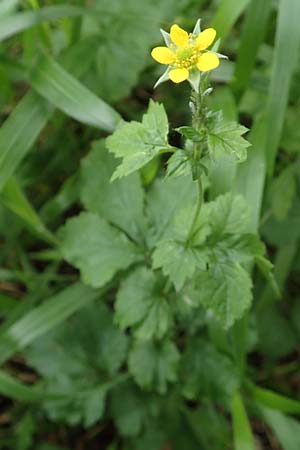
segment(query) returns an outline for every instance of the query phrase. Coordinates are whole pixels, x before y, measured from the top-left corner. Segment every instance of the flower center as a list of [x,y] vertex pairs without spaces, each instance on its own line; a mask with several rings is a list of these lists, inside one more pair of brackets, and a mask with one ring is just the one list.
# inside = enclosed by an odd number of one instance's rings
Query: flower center
[[178,68],[184,68],[189,69],[196,65],[199,55],[199,51],[198,51],[196,46],[192,45],[187,46],[182,48],[178,48],[175,53],[175,55],[174,66]]

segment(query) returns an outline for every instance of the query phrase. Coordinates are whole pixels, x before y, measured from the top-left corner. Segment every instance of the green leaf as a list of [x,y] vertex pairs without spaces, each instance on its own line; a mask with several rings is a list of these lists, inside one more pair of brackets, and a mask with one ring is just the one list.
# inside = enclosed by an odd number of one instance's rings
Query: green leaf
[[233,395],[231,407],[231,411],[233,422],[234,446],[234,450],[255,450],[256,448],[255,440],[252,432],[248,417],[242,399],[241,395],[238,391]]
[[[49,415],[54,420],[60,420],[72,424],[83,422],[87,426],[94,424],[103,414],[106,394],[116,380],[116,375],[127,355],[127,338],[113,323],[112,314],[104,304],[96,303],[85,308],[65,324],[57,328],[40,340],[35,341],[25,352],[27,363],[42,375],[47,392],[61,392],[63,398],[46,402],[44,406]],[[51,354],[51,364],[49,364],[49,354]],[[113,378],[112,384],[106,380]]]
[[281,174],[276,178],[275,178],[271,187],[271,200],[272,210],[276,219],[283,220],[287,215],[292,206],[293,200],[296,192],[295,165],[291,165],[281,172]]
[[35,66],[31,71],[30,76],[30,80],[33,87],[37,92],[55,106],[63,111],[68,115],[82,122],[109,132],[113,131],[116,127],[120,120],[119,114],[112,108],[83,85],[53,59],[47,56],[40,56]]
[[173,343],[166,340],[161,342],[143,341],[137,340],[134,344],[129,356],[129,369],[135,380],[139,386],[145,389],[154,389],[162,394],[166,392],[168,382],[172,383],[176,381],[177,377],[177,369],[179,358],[179,352]]
[[120,434],[125,437],[136,436],[138,435],[142,428],[143,423],[145,419],[145,407],[144,396],[141,396],[137,388],[132,384],[128,383],[121,385],[112,390],[111,395],[111,406],[113,418]]
[[107,388],[101,386],[90,390],[89,392],[85,394],[84,403],[84,425],[86,428],[90,427],[96,423],[103,415],[105,408],[105,401]]
[[191,177],[179,177],[167,180],[158,179],[154,182],[147,196],[147,206],[146,215],[150,224],[150,234],[149,239],[151,245],[155,245],[162,237],[167,236],[173,231],[175,219],[180,211],[188,205],[194,205],[196,201],[197,190],[196,185],[191,179]]
[[144,267],[138,269],[131,274],[123,282],[117,294],[117,300],[115,306],[115,321],[124,329],[130,326],[135,326],[135,333],[138,338],[143,339],[149,339],[153,337],[160,339],[167,333],[172,323],[172,314],[170,306],[160,290],[153,272]]
[[70,286],[52,297],[47,301],[26,314],[18,320],[3,333],[0,337],[0,362],[2,363],[16,352],[21,350],[36,339],[46,333],[89,302],[94,300],[99,296],[100,292],[78,283]]
[[191,174],[191,162],[188,157],[186,152],[183,150],[178,149],[169,159],[168,158],[167,165],[166,178],[178,177],[182,176],[186,176]]
[[19,216],[28,225],[43,238],[47,241],[53,244],[57,244],[56,238],[52,234],[45,226],[41,219],[30,203],[27,198],[23,192],[16,179],[12,177],[6,183],[0,196],[0,202]]
[[242,196],[228,193],[219,197],[213,202],[209,203],[209,221],[214,237],[219,239],[226,234],[232,234],[234,235],[249,232],[249,216],[246,202],[245,201]]
[[143,115],[142,123],[136,122],[123,123],[106,141],[107,148],[118,158],[122,158],[122,162],[117,168],[113,175],[112,180],[126,176],[144,166],[156,156],[170,148],[167,138],[168,134],[168,119],[162,104],[156,103],[151,100],[149,106],[147,113]]
[[252,284],[251,279],[247,271],[237,262],[224,260],[224,262],[215,262],[206,273],[201,273],[198,277],[197,282],[197,286],[199,298],[199,302],[216,318],[225,329],[230,328],[236,320],[240,319],[249,308],[252,301],[252,291],[251,293]]
[[216,160],[221,157],[226,156],[231,156],[239,162],[245,161],[247,157],[247,149],[251,144],[241,136],[249,130],[247,128],[235,122],[221,122],[216,124],[213,128],[209,130],[208,137],[208,146],[211,157]]
[[263,408],[262,412],[265,419],[267,423],[272,429],[274,433],[277,437],[283,449],[284,450],[298,450],[300,447],[300,422],[287,416],[278,411]]
[[153,254],[153,269],[162,268],[162,269],[165,276],[169,276],[177,291],[181,290],[186,280],[191,279],[197,270],[203,271],[206,270],[208,259],[207,249],[203,248],[199,248],[190,244],[186,245],[185,241],[178,241],[170,239],[166,239],[159,242]]
[[83,212],[78,216],[70,219],[61,229],[59,235],[61,242],[61,251],[65,259],[79,269],[84,282],[94,287],[98,287],[102,286],[112,278],[118,270],[126,268],[134,262],[139,261],[140,257],[137,247],[122,233],[95,214]]
[[263,406],[271,409],[280,411],[285,413],[294,414],[300,414],[300,401],[296,400],[290,398],[270,390],[258,387],[259,386],[253,386],[251,391],[255,400]]
[[19,164],[28,152],[35,141],[39,134],[46,124],[52,113],[52,108],[34,92],[28,92],[21,100],[0,129],[0,191],[13,174]]
[[138,174],[134,174],[124,179],[120,179],[110,182],[110,178],[116,167],[115,158],[109,154],[104,146],[104,141],[100,140],[94,144],[91,151],[86,158],[82,160],[81,179],[81,199],[84,205],[89,211],[97,213],[102,217],[127,232],[133,238],[140,239],[142,231],[144,227],[143,212],[143,198],[144,194]]
[[57,5],[43,8],[36,11],[19,12],[0,19],[0,41],[8,38],[15,34],[25,30],[39,23],[53,21],[62,19],[66,17],[77,17],[89,12],[87,7],[86,9],[68,5]]
[[189,341],[181,361],[181,375],[183,382],[183,394],[187,399],[194,400],[206,397],[211,401],[219,403],[228,402],[234,391],[239,387],[239,382],[236,370],[232,361],[226,356],[220,353],[209,343],[199,338],[193,338]]
[[14,378],[4,371],[0,371],[0,393],[4,396],[20,402],[31,403],[36,402],[40,402],[47,397],[47,393],[39,387],[32,387],[24,384]]
[[194,127],[188,126],[182,126],[180,127],[175,129],[176,131],[186,138],[191,140],[194,142],[200,142],[203,138],[201,134]]
[[[157,41],[159,26],[166,16],[166,11],[173,9],[168,0],[161,0],[158,5],[153,2],[140,2],[136,0],[114,0],[108,4],[101,5],[101,15],[94,17],[93,25],[97,27],[94,31],[88,21],[89,17],[84,18],[83,28],[85,33],[97,33],[98,48],[95,57],[95,69],[94,84],[100,96],[109,102],[115,102],[129,94],[131,89],[137,84],[139,74],[149,61],[148,49]],[[108,13],[104,14],[107,8]]]
[[297,0],[280,0],[275,41],[274,57],[271,78],[271,82],[268,97],[266,120],[266,139],[263,144],[268,163],[268,171],[270,175],[273,172],[276,155],[280,141],[288,100],[292,76],[295,70],[298,58],[300,42],[300,30],[297,19],[300,14],[300,2]]
[[212,25],[217,31],[218,36],[222,36],[224,39],[228,33],[235,22],[238,18],[244,11],[248,5],[251,0],[240,0],[237,4],[236,0],[221,0],[220,4],[218,8],[215,16],[213,20]]
[[260,45],[262,44],[268,29],[268,23],[273,5],[272,0],[252,0],[247,10],[242,32],[235,69],[233,85],[233,89],[239,93],[245,90],[249,83]]

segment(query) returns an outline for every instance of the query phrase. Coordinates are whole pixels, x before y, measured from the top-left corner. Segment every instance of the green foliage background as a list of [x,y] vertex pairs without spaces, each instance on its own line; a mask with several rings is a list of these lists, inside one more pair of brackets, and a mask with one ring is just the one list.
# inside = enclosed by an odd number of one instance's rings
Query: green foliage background
[[[299,355],[300,327],[299,278],[300,198],[299,132],[300,104],[300,0],[110,0],[72,1],[4,0],[0,1],[0,298],[0,450],[66,450],[70,449],[145,450],[253,450],[257,449],[300,450],[300,366]],[[167,153],[183,145],[183,137],[196,140],[190,125],[189,85],[165,83],[154,91],[152,87],[162,70],[150,57],[151,48],[162,43],[159,28],[168,29],[173,22],[190,31],[200,16],[205,27],[213,26],[221,39],[220,50],[230,58],[210,75],[214,91],[207,101],[212,111],[222,111],[208,137],[208,148],[216,160],[205,177],[205,200],[198,228],[187,246],[185,240],[194,210],[196,189],[187,164],[182,164],[184,152],[176,152],[165,165]],[[248,127],[250,145],[240,137]],[[274,278],[266,254],[274,265]],[[228,147],[235,157],[227,157]]]

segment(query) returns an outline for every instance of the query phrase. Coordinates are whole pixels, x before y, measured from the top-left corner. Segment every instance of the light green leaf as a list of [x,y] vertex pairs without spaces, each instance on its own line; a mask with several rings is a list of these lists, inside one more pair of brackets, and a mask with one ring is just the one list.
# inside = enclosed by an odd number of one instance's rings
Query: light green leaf
[[230,156],[234,158],[239,162],[245,161],[247,157],[247,149],[251,144],[241,136],[249,130],[247,128],[235,122],[222,122],[217,124],[213,128],[209,130],[208,138],[208,146],[211,157],[216,160],[221,157],[226,156]]
[[41,56],[32,70],[30,74],[30,80],[33,87],[40,95],[44,97],[51,103],[75,119],[87,124],[104,130],[110,132],[114,130],[121,119],[118,113],[112,108],[83,85],[53,59],[47,56]]
[[195,205],[197,192],[196,184],[192,181],[191,177],[178,177],[178,178],[166,180],[158,179],[154,182],[147,196],[147,209],[146,214],[150,224],[151,232],[149,238],[151,244],[156,244],[163,236],[168,235],[173,231],[175,219],[180,211],[181,210],[189,205]]
[[162,104],[156,103],[151,100],[149,106],[147,113],[143,115],[142,123],[136,122],[123,123],[106,141],[107,148],[118,158],[122,158],[122,162],[117,168],[113,175],[112,180],[126,176],[144,166],[156,156],[170,148],[167,138],[168,132],[168,119]]
[[142,267],[133,272],[128,278],[123,281],[117,295],[115,318],[120,327],[125,329],[129,326],[135,326],[135,333],[138,338],[143,339],[149,339],[153,337],[160,339],[164,336],[169,329],[172,323],[172,315],[170,306],[156,285],[157,281],[152,271],[144,267]]
[[212,234],[216,237],[216,239],[227,234],[232,234],[247,233],[249,229],[249,219],[247,205],[242,196],[228,193],[219,197],[213,202],[209,203],[209,222],[212,230]]
[[166,392],[168,382],[172,383],[176,381],[177,377],[177,369],[179,358],[179,352],[173,343],[169,341],[156,342],[148,341],[141,341],[137,340],[134,344],[129,356],[129,369],[135,380],[139,386],[145,389],[154,389],[162,394]]
[[207,249],[203,248],[202,249],[192,245],[188,245],[184,242],[170,239],[166,239],[159,242],[153,254],[153,269],[162,268],[164,275],[169,276],[171,280],[174,284],[177,291],[181,290],[186,280],[192,278],[196,271],[197,270],[202,271],[206,270],[208,259]]
[[231,411],[233,422],[234,444],[234,450],[255,450],[256,446],[254,438],[246,411],[242,399],[241,394],[237,391],[233,396],[231,406]]
[[61,228],[59,236],[62,241],[61,246],[61,251],[65,259],[80,270],[84,282],[94,287],[98,287],[102,286],[110,280],[118,270],[126,268],[134,262],[138,261],[140,258],[137,247],[132,243],[128,239],[125,235],[110,225],[94,213],[81,213],[79,216],[72,218]]
[[252,291],[251,293],[252,284],[251,279],[247,271],[237,262],[229,261],[217,262],[205,273],[201,273],[198,278],[197,283],[199,301],[209,312],[215,316],[222,326],[226,329],[230,328],[236,320],[240,319],[249,308],[252,301]]
[[131,237],[136,239],[140,238],[144,226],[143,221],[143,191],[138,173],[133,174],[125,179],[119,179],[112,182],[110,180],[116,166],[115,158],[109,154],[104,146],[104,141],[100,140],[95,143],[91,151],[86,158],[82,160],[81,179],[81,199],[85,207],[92,212],[98,213],[102,217],[126,231]]

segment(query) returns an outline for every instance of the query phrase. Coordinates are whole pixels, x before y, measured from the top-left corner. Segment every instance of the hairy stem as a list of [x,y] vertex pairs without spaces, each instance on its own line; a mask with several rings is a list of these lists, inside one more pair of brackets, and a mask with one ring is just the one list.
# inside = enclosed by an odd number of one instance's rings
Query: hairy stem
[[198,189],[198,195],[196,207],[191,225],[187,235],[186,243],[188,244],[192,237],[194,236],[195,228],[198,218],[200,214],[203,201],[203,187],[202,182],[200,177],[197,181]]

